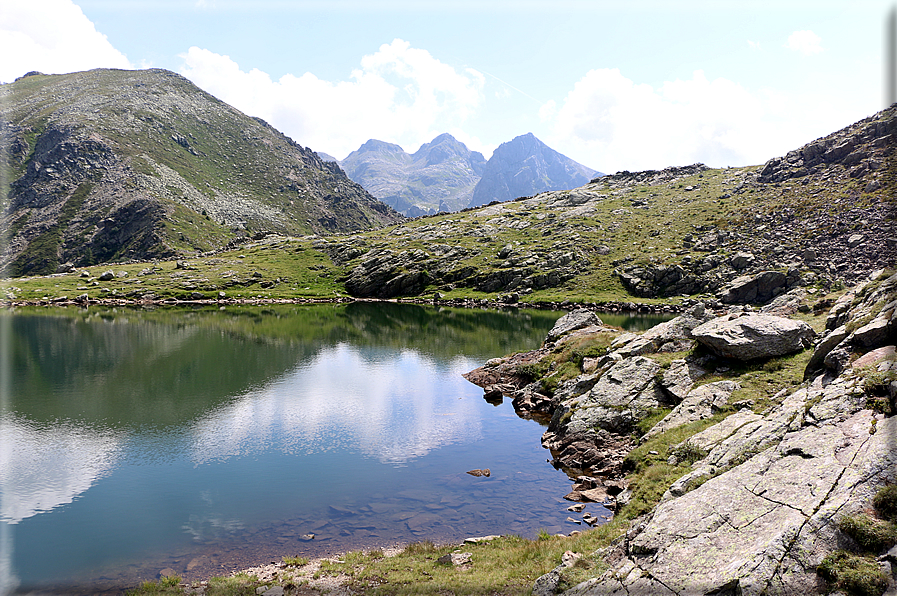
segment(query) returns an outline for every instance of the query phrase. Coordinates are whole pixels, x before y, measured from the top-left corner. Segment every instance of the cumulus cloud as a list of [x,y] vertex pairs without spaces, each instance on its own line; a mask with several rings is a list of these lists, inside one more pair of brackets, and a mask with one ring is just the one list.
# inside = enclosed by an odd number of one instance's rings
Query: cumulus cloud
[[107,37],[96,30],[93,24],[71,0],[30,0],[26,2],[4,2],[0,15],[0,71],[0,82],[10,82],[27,72],[35,70],[49,74],[64,73],[102,67],[129,69],[133,67],[126,57],[112,46]]
[[817,54],[822,52],[821,38],[813,32],[808,30],[803,30],[794,32],[789,36],[785,47],[798,52],[803,55],[807,56]]
[[[793,114],[802,112],[803,120],[814,119],[813,109],[796,107],[794,98],[787,98],[768,90],[753,93],[738,84],[722,78],[709,80],[702,71],[695,71],[691,79],[665,82],[657,88],[630,80],[617,69],[596,69],[586,74],[568,94],[552,119],[548,145],[563,147],[568,155],[589,166],[607,172],[623,170],[657,169],[672,165],[682,165],[700,161],[712,166],[741,165],[761,163],[773,156],[770,151],[788,151],[806,140],[804,122]],[[544,116],[552,116],[553,106],[542,111]]]
[[245,71],[229,57],[193,46],[183,56],[181,73],[202,88],[249,114],[263,118],[301,144],[343,158],[371,137],[396,143],[411,151],[444,131],[457,128],[475,111],[482,101],[483,75],[472,69],[458,70],[435,59],[425,50],[413,48],[408,42],[396,38],[392,43],[382,45],[376,53],[362,57],[359,68],[345,81],[326,81],[309,72],[299,76],[288,74],[275,81],[267,74],[257,69]]

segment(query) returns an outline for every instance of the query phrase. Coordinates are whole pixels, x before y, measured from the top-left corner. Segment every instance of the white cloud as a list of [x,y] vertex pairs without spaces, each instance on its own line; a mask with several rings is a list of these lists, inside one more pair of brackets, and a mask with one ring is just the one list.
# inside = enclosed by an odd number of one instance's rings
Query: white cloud
[[10,82],[27,72],[35,70],[48,74],[65,73],[101,67],[129,69],[133,67],[126,57],[112,46],[106,37],[95,29],[93,24],[71,0],[29,0],[25,2],[4,2],[0,15],[0,82]]
[[793,32],[789,37],[785,47],[798,52],[806,56],[817,54],[822,52],[821,38],[811,31],[807,30]]
[[758,41],[747,40],[747,42],[749,46],[752,50],[759,50],[761,46],[760,42]]
[[408,42],[396,38],[392,43],[382,45],[377,52],[362,58],[360,68],[353,71],[349,80],[333,82],[320,79],[310,72],[299,76],[288,74],[275,81],[256,68],[246,72],[231,58],[192,46],[182,57],[184,61],[181,72],[199,86],[248,114],[263,118],[301,144],[342,158],[371,138],[397,143],[411,151],[445,131],[455,129],[475,111],[482,101],[483,75],[472,69],[460,71],[433,58],[427,51],[410,47]]
[[538,113],[541,121],[549,121],[556,115],[557,111],[557,103],[553,100],[549,100],[541,106]]
[[811,131],[832,117],[826,105],[806,106],[801,98],[781,95],[770,90],[751,92],[738,84],[722,78],[708,80],[702,71],[695,71],[691,79],[665,82],[658,88],[632,81],[615,69],[599,69],[588,72],[568,94],[551,122],[551,133],[546,141],[550,146],[562,148],[565,154],[588,166],[610,173],[621,170],[657,169],[669,166],[701,162],[714,166],[759,164],[813,139]]

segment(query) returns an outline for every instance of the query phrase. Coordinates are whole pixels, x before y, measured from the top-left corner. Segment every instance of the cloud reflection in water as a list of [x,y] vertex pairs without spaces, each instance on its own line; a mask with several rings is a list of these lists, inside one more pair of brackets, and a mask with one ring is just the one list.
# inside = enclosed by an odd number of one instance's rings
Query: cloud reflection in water
[[[448,363],[448,369],[416,351],[402,351],[362,349],[346,344],[340,344],[327,349],[281,378],[261,389],[245,395],[199,419],[192,428],[192,459],[196,465],[247,455],[273,449],[299,455],[351,448],[387,464],[401,465],[445,445],[479,440],[482,433],[476,402],[462,397],[477,397],[477,391],[460,375],[477,365],[462,357]],[[458,385],[446,388],[445,383]]]
[[51,426],[41,426],[7,415],[0,420],[0,521],[14,525],[27,518],[72,502],[89,488],[100,478],[110,473],[118,462],[123,439],[121,433],[108,429],[99,430],[65,421],[57,421]]

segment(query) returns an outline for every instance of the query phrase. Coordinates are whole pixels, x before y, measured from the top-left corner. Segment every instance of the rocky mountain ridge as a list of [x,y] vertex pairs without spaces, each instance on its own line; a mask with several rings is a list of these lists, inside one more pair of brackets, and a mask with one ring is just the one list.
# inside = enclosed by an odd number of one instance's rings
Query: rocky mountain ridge
[[551,149],[530,133],[502,144],[487,162],[480,152],[472,151],[449,134],[441,134],[410,156],[397,145],[371,139],[339,163],[350,178],[361,184],[375,196],[405,215],[412,217],[440,212],[450,212],[479,206],[494,201],[505,201],[550,190],[570,189],[584,184],[600,173],[575,162]]
[[258,119],[251,118],[207,94],[179,75],[158,69],[132,71],[99,70],[61,75],[35,73],[0,87],[0,134],[3,138],[4,210],[1,225],[6,237],[0,265],[14,275],[54,272],[60,263],[85,264],[123,258],[155,258],[217,247],[240,235],[261,230],[292,234],[360,230],[394,222],[402,218],[354,183],[334,164],[329,164]]
[[897,167],[893,158],[897,108],[891,108],[797,151],[822,143],[855,148],[851,153],[836,152],[830,160],[797,174],[787,184],[771,181],[768,174],[780,160],[773,159],[764,167],[711,170],[700,164],[661,170],[604,176],[573,190],[548,192],[436,219],[424,219],[392,229],[387,243],[356,237],[325,245],[337,263],[352,267],[347,287],[353,295],[387,297],[419,294],[429,286],[443,293],[461,285],[478,291],[523,295],[568,284],[592,271],[595,277],[610,272],[631,296],[651,299],[712,293],[725,303],[753,293],[752,300],[765,301],[798,285],[854,283],[875,269],[893,265],[897,248],[895,190]]
[[[854,152],[817,164],[805,173],[782,182],[761,181],[761,167],[712,169],[700,164],[641,172],[621,172],[568,191],[552,191],[455,213],[421,217],[394,226],[353,234],[299,237],[276,235],[225,245],[193,263],[197,271],[187,294],[150,275],[142,279],[157,297],[208,299],[240,282],[238,297],[333,297],[334,293],[362,298],[411,298],[438,302],[471,301],[507,304],[579,303],[614,308],[677,311],[699,299],[716,307],[745,301],[761,303],[796,288],[823,293],[858,280],[873,270],[895,265],[897,164],[893,158],[896,106],[813,143],[851,144]],[[37,280],[6,292],[10,299],[44,299],[82,291],[92,300],[104,297],[101,289],[137,293],[137,288],[104,288],[56,280],[50,285]],[[286,284],[286,280],[307,279],[312,283]],[[135,265],[131,274],[141,272],[146,266]],[[256,277],[262,267],[266,279]]]
[[486,161],[481,153],[472,151],[449,134],[442,134],[422,146],[410,156],[398,145],[372,139],[366,142],[358,149],[339,162],[350,178],[365,187],[370,193],[406,216],[413,217],[440,211],[456,211],[467,206],[473,191],[482,174]]

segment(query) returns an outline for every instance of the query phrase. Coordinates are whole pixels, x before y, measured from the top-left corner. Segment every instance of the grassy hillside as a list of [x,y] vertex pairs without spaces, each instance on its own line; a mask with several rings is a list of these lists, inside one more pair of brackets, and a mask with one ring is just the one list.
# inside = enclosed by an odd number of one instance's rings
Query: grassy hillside
[[54,272],[59,263],[79,264],[190,253],[217,248],[239,235],[261,231],[296,234],[367,229],[400,220],[400,216],[350,181],[336,165],[323,163],[314,152],[302,147],[257,118],[250,118],[173,73],[157,69],[140,71],[100,70],[62,75],[32,75],[0,87],[0,121],[6,152],[1,161],[4,216],[0,223],[8,243],[0,265],[10,265],[11,275]]

